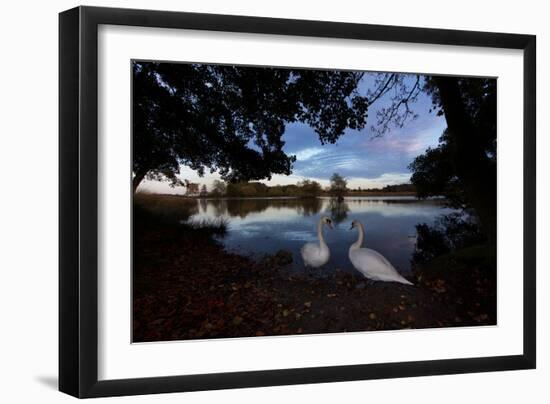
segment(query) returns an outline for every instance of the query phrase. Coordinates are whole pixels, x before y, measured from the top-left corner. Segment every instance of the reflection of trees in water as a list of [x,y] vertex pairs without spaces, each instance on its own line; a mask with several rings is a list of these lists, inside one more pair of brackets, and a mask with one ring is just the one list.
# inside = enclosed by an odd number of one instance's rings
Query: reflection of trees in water
[[347,219],[350,209],[348,205],[345,201],[340,201],[336,198],[334,198],[329,201],[327,212],[330,212],[331,218],[334,222],[338,224],[342,222]]
[[308,198],[299,200],[300,202],[296,207],[299,214],[303,216],[309,216],[314,215],[320,212],[322,208],[322,200],[315,198]]
[[223,216],[227,214],[227,201],[224,199],[202,199],[201,202],[201,207],[203,206],[202,203],[204,203],[205,207],[202,213],[207,213],[212,214],[216,217]]
[[[322,210],[322,200],[315,198],[278,199],[254,199],[217,199],[203,200],[208,206],[215,216],[227,215],[231,217],[237,217],[244,218],[250,214],[262,212],[269,208],[274,209],[292,209],[297,211],[301,216],[308,216],[316,214]],[[208,209],[204,208],[205,213]]]
[[232,217],[237,217],[245,218],[248,214],[253,213],[262,212],[266,210],[270,205],[270,201],[266,199],[227,199],[227,214]]
[[199,199],[198,202],[200,210],[200,213],[205,214],[207,211],[207,205],[208,207],[207,200],[205,199]]
[[404,199],[397,198],[393,199],[387,198],[345,198],[344,202],[359,206],[364,205],[389,205],[396,204],[394,205],[412,204],[417,205],[421,204],[426,205],[439,205],[444,206],[447,201],[443,198],[430,198],[426,199],[408,198],[402,198]]
[[330,214],[335,223],[340,223],[347,219],[350,211],[349,203],[355,206],[368,205],[376,205],[378,206],[396,204],[411,203],[441,204],[441,200],[427,200],[423,201],[414,199],[410,200],[370,199],[346,199],[343,201],[339,201],[335,198],[283,198],[279,199],[261,198],[238,198],[230,199],[199,199],[200,212],[212,214],[217,217],[225,216],[245,218],[252,213],[260,213],[268,209],[289,209],[294,210],[300,215],[305,217],[314,215],[324,210]]

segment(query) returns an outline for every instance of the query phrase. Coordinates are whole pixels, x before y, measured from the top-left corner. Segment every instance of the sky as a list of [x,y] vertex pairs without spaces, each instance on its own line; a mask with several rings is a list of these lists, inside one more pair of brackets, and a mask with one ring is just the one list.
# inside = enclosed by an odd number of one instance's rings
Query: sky
[[[291,176],[274,175],[271,180],[260,181],[270,185],[294,184],[303,179],[317,180],[323,186],[328,186],[330,176],[335,172],[347,178],[349,188],[379,188],[384,186],[409,182],[411,174],[407,167],[414,159],[428,148],[436,146],[446,125],[445,118],[429,111],[431,106],[431,97],[422,92],[415,103],[411,105],[412,109],[419,116],[414,120],[410,120],[401,128],[393,128],[390,132],[378,137],[373,132],[370,126],[376,123],[376,111],[388,105],[391,94],[377,100],[369,109],[366,127],[360,131],[348,129],[335,144],[322,145],[313,129],[306,124],[294,123],[287,125],[283,137],[285,143],[284,150],[287,154],[296,156]],[[168,183],[144,180],[138,189],[158,193],[182,194],[186,192],[184,187],[171,188]],[[182,165],[179,177],[196,183],[205,184],[209,190],[213,181],[220,175],[207,173],[202,177],[188,167]],[[368,74],[359,85],[359,92],[365,91],[373,83]]]

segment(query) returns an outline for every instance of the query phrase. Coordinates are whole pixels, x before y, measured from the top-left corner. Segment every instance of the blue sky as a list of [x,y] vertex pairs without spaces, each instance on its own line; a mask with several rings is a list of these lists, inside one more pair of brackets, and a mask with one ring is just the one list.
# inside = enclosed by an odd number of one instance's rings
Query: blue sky
[[[328,185],[330,176],[335,172],[347,178],[350,187],[372,188],[408,182],[411,174],[407,167],[415,158],[429,147],[435,146],[446,125],[444,117],[439,117],[433,112],[429,112],[431,105],[431,98],[422,92],[411,108],[419,115],[416,119],[408,121],[403,128],[393,128],[389,133],[377,138],[370,128],[376,121],[376,111],[388,104],[392,94],[390,93],[375,102],[369,109],[366,128],[360,131],[347,130],[335,144],[321,144],[314,130],[305,124],[295,123],[287,125],[284,135],[285,144],[284,149],[287,154],[297,155],[291,176],[276,175],[269,181],[261,181],[269,185],[282,184],[293,184],[305,178],[317,180],[324,186]],[[220,177],[216,174],[207,174],[201,178],[192,170],[182,165],[180,178],[204,184],[209,188],[213,180]],[[175,189],[169,187],[167,183],[144,181],[140,188],[163,193],[184,193],[185,189],[180,187]],[[372,84],[372,77],[367,74],[358,88],[362,93]]]

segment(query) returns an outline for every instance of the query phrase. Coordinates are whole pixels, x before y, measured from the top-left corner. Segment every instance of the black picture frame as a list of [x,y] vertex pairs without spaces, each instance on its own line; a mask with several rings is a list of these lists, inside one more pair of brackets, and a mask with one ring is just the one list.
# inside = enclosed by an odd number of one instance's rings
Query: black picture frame
[[[536,135],[536,36],[526,35],[434,29],[253,17],[90,7],[76,7],[59,15],[59,313],[59,387],[61,391],[80,398],[283,385],[495,371],[535,368],[536,364]],[[524,51],[523,136],[524,141],[523,194],[524,201],[523,320],[523,354],[507,356],[289,369],[98,381],[98,370],[98,121],[98,28],[100,24],[317,37],[448,45],[518,49]]]

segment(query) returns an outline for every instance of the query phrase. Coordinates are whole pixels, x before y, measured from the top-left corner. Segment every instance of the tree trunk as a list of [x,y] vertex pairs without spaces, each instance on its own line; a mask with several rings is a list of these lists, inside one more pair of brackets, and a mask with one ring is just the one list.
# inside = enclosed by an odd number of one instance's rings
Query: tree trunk
[[465,107],[458,84],[458,79],[450,77],[436,77],[435,81],[439,91],[441,101],[450,135],[450,144],[452,152],[454,165],[467,197],[475,211],[481,223],[482,229],[491,242],[496,242],[496,166],[487,155],[476,127]]
[[135,193],[139,185],[147,173],[147,171],[141,171],[137,172],[132,180],[133,193]]

